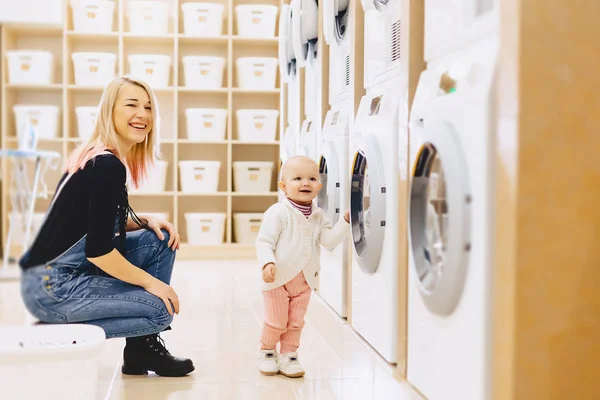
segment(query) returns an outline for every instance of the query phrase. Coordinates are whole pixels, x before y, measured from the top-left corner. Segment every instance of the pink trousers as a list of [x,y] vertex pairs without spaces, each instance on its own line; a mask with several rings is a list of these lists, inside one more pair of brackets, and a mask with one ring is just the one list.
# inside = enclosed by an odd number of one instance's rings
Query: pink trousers
[[277,288],[263,292],[265,308],[265,319],[263,329],[261,336],[261,349],[275,350],[278,342],[280,342],[280,353],[283,354],[296,351],[300,343],[300,338],[311,294],[311,289],[305,279],[302,271],[295,278],[286,284]]

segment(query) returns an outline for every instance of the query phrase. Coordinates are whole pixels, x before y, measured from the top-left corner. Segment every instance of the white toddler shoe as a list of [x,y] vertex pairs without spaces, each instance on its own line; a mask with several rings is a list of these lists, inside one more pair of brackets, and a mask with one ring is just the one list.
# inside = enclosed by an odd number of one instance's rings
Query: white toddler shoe
[[298,352],[290,352],[278,356],[278,361],[279,367],[279,373],[287,377],[292,378],[298,378],[304,376],[305,372],[303,368],[298,360]]
[[259,350],[258,359],[259,357],[258,366],[261,374],[269,376],[278,374],[278,354],[276,350]]

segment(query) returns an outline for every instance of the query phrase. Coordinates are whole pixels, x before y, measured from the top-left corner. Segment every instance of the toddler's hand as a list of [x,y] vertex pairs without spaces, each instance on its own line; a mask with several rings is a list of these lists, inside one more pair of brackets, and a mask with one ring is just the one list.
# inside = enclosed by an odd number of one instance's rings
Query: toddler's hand
[[348,209],[344,215],[344,218],[347,223],[350,223],[349,211]]
[[270,263],[263,267],[263,281],[267,283],[271,283],[275,281],[275,265],[272,263]]

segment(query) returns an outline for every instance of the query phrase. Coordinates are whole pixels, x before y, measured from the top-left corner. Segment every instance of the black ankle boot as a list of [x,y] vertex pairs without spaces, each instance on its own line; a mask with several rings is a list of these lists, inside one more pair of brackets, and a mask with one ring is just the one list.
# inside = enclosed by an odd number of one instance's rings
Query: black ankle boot
[[139,337],[127,338],[124,353],[124,360],[121,373],[131,375],[146,375],[148,371],[152,371],[161,376],[176,377],[187,375],[195,369],[192,361],[188,359],[173,357],[165,347],[163,340],[157,334]]

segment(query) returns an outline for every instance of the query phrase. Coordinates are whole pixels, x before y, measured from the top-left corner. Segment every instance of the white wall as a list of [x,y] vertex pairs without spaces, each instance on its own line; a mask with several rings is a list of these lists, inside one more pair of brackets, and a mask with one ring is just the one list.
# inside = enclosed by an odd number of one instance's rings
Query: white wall
[[43,24],[54,24],[61,25],[63,21],[63,0],[0,0],[0,24],[12,23]]

